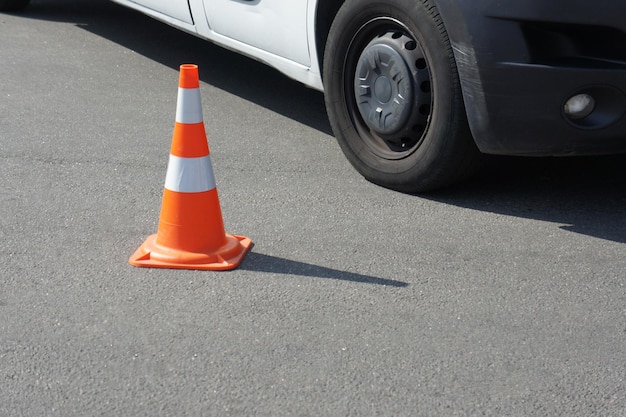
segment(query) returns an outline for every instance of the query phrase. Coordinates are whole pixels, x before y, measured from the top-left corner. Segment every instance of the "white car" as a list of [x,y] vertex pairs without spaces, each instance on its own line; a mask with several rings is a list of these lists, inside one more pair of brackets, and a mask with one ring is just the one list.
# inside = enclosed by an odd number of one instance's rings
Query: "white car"
[[[113,0],[198,36],[262,61],[310,87],[324,91],[330,123],[344,153],[356,169],[373,183],[405,192],[424,192],[464,179],[478,166],[482,153],[535,156],[626,153],[626,2],[622,0],[561,0],[519,0],[513,1],[463,0]],[[26,7],[28,0],[0,0],[0,10],[16,10]]]

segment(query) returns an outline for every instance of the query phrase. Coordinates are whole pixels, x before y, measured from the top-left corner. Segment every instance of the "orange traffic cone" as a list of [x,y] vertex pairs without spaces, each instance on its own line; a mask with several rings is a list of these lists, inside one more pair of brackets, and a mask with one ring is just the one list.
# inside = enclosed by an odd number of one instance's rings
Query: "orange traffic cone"
[[157,234],[151,235],[128,260],[131,265],[142,267],[212,270],[224,270],[236,268],[252,245],[251,240],[245,237],[226,234],[213,173],[206,133],[203,122],[199,87],[198,66],[191,64],[185,64],[180,66],[180,75],[177,104],[176,118]]

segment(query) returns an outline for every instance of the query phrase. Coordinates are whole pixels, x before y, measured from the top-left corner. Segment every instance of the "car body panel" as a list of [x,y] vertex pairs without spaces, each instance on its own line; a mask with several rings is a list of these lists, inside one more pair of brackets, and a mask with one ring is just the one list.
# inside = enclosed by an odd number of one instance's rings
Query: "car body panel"
[[[566,155],[626,152],[626,94],[626,3],[612,0],[599,0],[591,4],[587,1],[575,0],[552,2],[541,0],[528,0],[516,2],[504,2],[496,0],[439,0],[438,4],[450,35],[461,80],[470,127],[479,149],[486,153],[528,155]],[[572,95],[590,89],[615,92],[611,122],[585,125],[569,122],[563,114],[564,102]]]
[[[478,148],[484,153],[522,155],[570,155],[626,152],[626,18],[626,3],[619,0],[597,0],[592,4],[584,0],[553,2],[542,0],[507,2],[499,0],[432,0],[438,8],[449,35],[457,65],[470,128]],[[333,1],[313,0],[188,0],[114,0],[201,37],[261,61],[310,87],[324,91],[319,63],[324,46],[315,43],[326,38],[326,34],[315,34],[318,25],[319,7],[328,7]],[[604,113],[589,122],[581,123],[567,119],[563,112],[565,100],[580,92],[597,92],[598,105]]]
[[[314,31],[310,30],[300,33],[297,44],[303,46],[305,53],[299,50],[296,54],[293,50],[294,44],[293,40],[286,41],[278,46],[274,46],[272,51],[265,50],[254,44],[246,43],[246,39],[236,39],[216,32],[211,25],[211,21],[205,10],[204,0],[189,0],[188,8],[191,12],[193,24],[189,24],[166,13],[168,0],[151,0],[150,7],[144,5],[144,0],[111,0],[117,3],[140,11],[154,18],[219,45],[255,59],[275,68],[290,77],[312,88],[322,91],[323,89],[321,74],[317,59],[311,59],[317,56],[317,52],[314,35]],[[305,23],[304,27],[309,28],[313,25],[315,16],[315,1],[309,0],[306,4],[306,10],[302,7],[286,9],[293,13],[297,11],[300,15],[296,16],[282,14],[284,18]],[[268,33],[273,31],[272,26],[268,21],[262,21],[259,25],[265,25]],[[248,2],[236,0],[228,0],[233,2],[246,3],[250,7],[254,7],[254,2]],[[309,64],[303,64],[287,57],[297,57],[299,61],[304,61]],[[267,38],[259,43],[267,43]],[[220,10],[215,8],[214,13]]]
[[274,54],[306,66],[310,66],[307,31],[307,0],[252,0],[246,1],[236,0],[203,0],[209,25],[215,33]]
[[193,24],[193,20],[188,5],[187,0],[133,0],[131,1],[146,8],[151,9],[177,20],[189,24]]
[[[170,8],[183,9],[183,7],[178,3],[167,5],[167,0],[154,0],[150,1],[140,0],[133,1],[129,0],[110,0],[119,4],[139,11],[149,16],[185,31],[190,33],[197,34],[196,27],[193,22],[193,17],[190,15],[188,20],[184,11],[171,12]],[[182,17],[182,19],[178,18],[177,16]],[[186,11],[190,11],[188,7]]]

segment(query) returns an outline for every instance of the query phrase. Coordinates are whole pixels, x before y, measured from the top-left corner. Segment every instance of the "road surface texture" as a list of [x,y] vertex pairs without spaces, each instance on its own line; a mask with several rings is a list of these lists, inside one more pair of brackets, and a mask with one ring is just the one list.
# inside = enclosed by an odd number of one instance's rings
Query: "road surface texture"
[[[330,131],[321,93],[306,88],[263,65],[200,40],[130,10],[102,0],[36,0],[21,14],[0,14],[0,416],[626,416],[626,158],[622,156],[566,159],[493,158],[477,177],[456,187],[423,196],[406,195],[374,186],[360,177],[344,158]],[[156,232],[175,114],[179,64],[199,64],[203,111],[226,230],[249,237],[256,243],[239,268],[228,273],[135,268],[127,260],[147,236]]]

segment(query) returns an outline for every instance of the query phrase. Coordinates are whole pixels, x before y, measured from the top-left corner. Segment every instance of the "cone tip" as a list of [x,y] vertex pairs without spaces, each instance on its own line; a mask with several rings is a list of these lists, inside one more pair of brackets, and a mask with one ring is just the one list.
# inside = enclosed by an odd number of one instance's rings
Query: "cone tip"
[[199,84],[198,65],[194,64],[181,64],[180,67],[180,71],[179,88],[199,88]]

